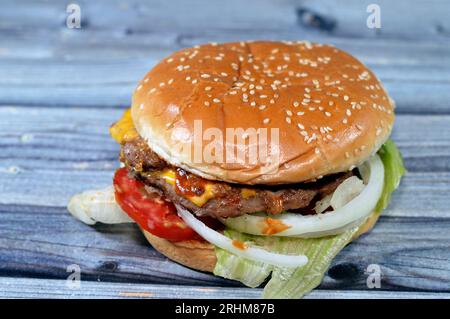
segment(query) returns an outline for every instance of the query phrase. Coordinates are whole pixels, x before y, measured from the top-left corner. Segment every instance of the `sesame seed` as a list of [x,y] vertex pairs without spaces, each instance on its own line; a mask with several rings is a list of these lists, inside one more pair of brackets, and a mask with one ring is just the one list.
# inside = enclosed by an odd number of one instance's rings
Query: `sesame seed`
[[286,119],[285,119],[287,123],[291,124],[291,118],[290,117],[286,117]]
[[142,85],[139,85],[136,89],[136,91],[139,91],[142,87]]
[[313,133],[311,137],[307,140],[307,144],[309,144],[313,141],[317,139],[317,137],[315,133]]
[[210,102],[206,101],[204,103],[205,106],[210,106]]
[[221,102],[220,99],[216,98],[214,98],[213,101],[215,103],[220,103]]
[[346,95],[344,95],[343,99],[344,97],[344,101],[348,101],[349,99],[350,98]]
[[[211,86],[207,86],[206,88],[205,86],[205,91],[209,91],[213,88]],[[230,91],[230,93],[231,93],[231,92]]]
[[327,111],[326,110],[325,114],[327,117],[331,117],[331,113]]
[[269,118],[265,118],[263,121],[264,124],[268,124],[270,121],[270,119]]
[[169,85],[173,83],[174,81],[173,77],[172,80],[171,78],[168,82]]

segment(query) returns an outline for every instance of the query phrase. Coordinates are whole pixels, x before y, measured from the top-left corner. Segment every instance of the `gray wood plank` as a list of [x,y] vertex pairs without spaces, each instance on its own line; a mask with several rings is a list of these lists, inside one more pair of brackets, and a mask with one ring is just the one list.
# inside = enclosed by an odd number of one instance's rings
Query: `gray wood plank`
[[[185,37],[172,33],[159,35],[142,35],[118,36],[109,34],[92,32],[81,33],[65,32],[53,36],[42,33],[29,31],[26,35],[4,37],[3,50],[0,61],[0,104],[48,105],[94,106],[119,107],[129,103],[133,89],[138,81],[153,65],[170,52],[179,48],[213,40],[228,41],[253,38],[278,39],[289,38],[298,39],[298,35],[293,33],[259,33],[255,34],[239,33],[200,34]],[[355,40],[324,37],[312,37],[315,41],[334,44],[354,54],[375,71],[397,103],[399,113],[441,113],[448,114],[450,110],[450,94],[447,88],[450,81],[450,42],[438,43],[426,41],[415,43],[387,40],[376,41],[372,40]]]
[[[89,226],[73,219],[64,207],[46,207],[15,205],[0,205],[0,275],[42,278],[67,278],[67,266],[74,264],[79,265],[84,279],[101,281],[193,285],[198,286],[242,286],[238,283],[208,274],[194,271],[167,260],[148,245],[135,224]],[[450,226],[450,218],[416,217],[393,217],[385,215],[380,220],[374,230],[345,248],[334,261],[321,286],[322,289],[354,290],[366,288],[367,267],[372,264],[380,265],[382,273],[382,289],[387,290],[406,290],[450,291],[450,234],[448,230]]]
[[[145,59],[105,62],[85,62],[41,61],[37,64],[35,60],[0,62],[0,104],[52,105],[57,106],[65,105],[78,106],[107,106],[118,107],[126,105],[130,102],[132,92],[136,84],[158,60],[150,58]],[[397,113],[450,113],[450,92],[447,88],[450,84],[450,62],[447,66],[417,66],[413,68],[409,66],[385,65],[374,65],[373,70],[385,85],[388,91],[397,103]]]
[[[335,1],[328,0],[314,1],[288,1],[252,0],[248,1],[232,0],[226,2],[200,0],[188,1],[165,1],[161,0],[145,1],[132,0],[116,2],[102,1],[78,1],[82,11],[82,18],[85,29],[104,30],[127,33],[145,32],[164,30],[189,30],[193,33],[204,29],[237,31],[258,29],[267,30],[294,30],[300,34],[307,32],[323,33],[346,37],[389,38],[401,38],[412,39],[423,38],[448,39],[450,27],[447,16],[450,7],[448,2],[442,0],[420,1],[376,1],[381,8],[382,28],[377,30],[367,28],[366,21],[368,15],[366,11],[367,5],[373,3],[369,0],[359,1],[346,1],[344,6]],[[13,0],[3,1],[0,13],[1,29],[12,31],[24,29],[42,29],[56,32],[64,27],[66,15],[65,4],[58,1],[21,1],[20,6]]]
[[316,35],[308,32],[300,33],[290,30],[267,30],[261,29],[233,31],[204,29],[193,32],[186,30],[168,30],[155,32],[124,34],[99,30],[86,30],[81,32],[74,30],[62,30],[56,33],[50,33],[46,31],[22,29],[16,32],[1,33],[2,41],[0,58],[14,62],[14,60],[26,61],[25,59],[53,60],[70,63],[78,61],[105,62],[116,61],[121,62],[133,59],[148,59],[156,61],[173,51],[181,48],[209,42],[226,42],[252,40],[306,40],[334,45],[353,54],[370,65],[440,66],[449,64],[450,43],[446,41],[436,41],[429,39],[419,39],[414,41],[397,39],[361,39],[338,37],[327,34]]
[[[439,11],[449,12],[450,8],[448,2],[439,0],[437,1],[397,1],[381,0],[374,2],[370,0],[355,0],[345,1],[345,5],[340,5],[337,1],[329,0],[302,1],[305,18],[305,26],[307,26],[311,16],[330,20],[335,22],[334,27],[329,30],[333,35],[350,37],[393,38],[404,38],[408,39],[429,38],[435,38],[448,39],[450,27],[448,19],[444,17],[448,14]],[[381,11],[381,29],[370,29],[366,27],[366,21],[369,14],[366,9],[369,4],[375,4],[379,6]]]
[[[79,288],[70,288],[65,280],[43,279],[8,278],[0,278],[0,285],[2,289],[0,292],[0,298],[78,298],[99,299],[106,298],[110,299],[121,298],[143,298],[147,299],[154,298],[182,299],[184,298],[201,299],[205,298],[222,299],[261,298],[261,289],[236,288],[218,287],[205,287],[170,285],[139,284],[96,282],[82,281]],[[436,299],[450,299],[450,293],[417,292],[401,291],[385,291],[376,289],[368,290],[343,291],[337,290],[315,290],[305,297],[305,299],[373,299],[377,298],[386,299]]]

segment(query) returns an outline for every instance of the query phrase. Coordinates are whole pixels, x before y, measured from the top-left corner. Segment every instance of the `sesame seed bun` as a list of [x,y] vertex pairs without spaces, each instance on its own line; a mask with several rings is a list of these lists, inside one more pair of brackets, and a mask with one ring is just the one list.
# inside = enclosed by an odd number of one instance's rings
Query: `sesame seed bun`
[[[181,50],[164,59],[151,70],[138,85],[133,96],[132,107],[132,117],[138,132],[158,155],[170,163],[205,178],[244,184],[283,184],[301,182],[318,178],[325,175],[345,171],[361,163],[378,150],[390,135],[394,119],[394,104],[375,75],[357,59],[333,46],[314,44],[307,42],[243,42],[239,43],[211,44]],[[218,128],[224,135],[227,128],[257,129],[267,128],[270,136],[271,129],[278,129],[279,135],[278,147],[271,147],[272,154],[278,154],[277,160],[267,167],[262,161],[237,163],[228,163],[224,160],[211,162],[195,159],[193,147],[180,148],[181,143],[198,142],[195,133],[195,120],[202,120],[202,132],[209,128]],[[215,146],[215,156],[236,148],[248,155],[252,147],[246,139],[229,141],[222,139]],[[200,149],[207,154],[211,153],[210,137],[202,141]]]
[[[174,261],[190,268],[207,272],[213,272],[217,259],[213,245],[207,242],[195,240],[176,242],[171,242],[165,239],[156,236],[142,229],[143,233],[150,244],[158,251],[165,256]],[[356,234],[352,237],[352,241],[355,240],[365,233],[370,231],[373,227],[378,219],[380,213],[372,213]]]

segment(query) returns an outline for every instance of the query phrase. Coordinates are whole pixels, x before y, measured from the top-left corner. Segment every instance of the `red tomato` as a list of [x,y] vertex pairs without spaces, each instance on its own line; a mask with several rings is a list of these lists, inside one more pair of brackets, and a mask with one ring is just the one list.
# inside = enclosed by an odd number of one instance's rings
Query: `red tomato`
[[143,183],[129,176],[126,168],[121,168],[116,171],[114,178],[115,197],[117,202],[124,211],[144,229],[148,231],[154,235],[174,242],[194,239],[198,240],[202,238],[192,229],[177,215],[175,206],[171,203],[161,198],[150,198],[144,188]]

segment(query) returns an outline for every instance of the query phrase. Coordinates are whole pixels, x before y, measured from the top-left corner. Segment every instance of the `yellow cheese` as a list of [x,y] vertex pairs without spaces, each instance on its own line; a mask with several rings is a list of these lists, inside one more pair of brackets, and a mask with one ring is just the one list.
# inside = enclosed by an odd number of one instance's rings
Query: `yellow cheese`
[[256,191],[252,189],[244,188],[242,188],[241,191],[241,196],[245,199],[252,198],[250,197],[255,197],[256,195]]
[[131,110],[129,109],[124,112],[124,113],[121,119],[120,119],[110,127],[110,134],[114,140],[116,140],[120,145],[135,138],[139,135],[138,134],[133,123],[131,116]]
[[214,187],[215,186],[211,183],[207,183],[205,186],[205,188],[203,194],[200,196],[187,196],[185,197],[196,205],[200,207],[202,207],[207,201],[215,196]]
[[[196,205],[201,207],[206,204],[207,201],[215,196],[214,187],[214,183],[206,183],[204,187],[204,191],[202,195],[198,196],[186,195],[181,195]],[[175,186],[176,178],[176,174],[175,170],[169,168],[165,168],[165,169],[152,173],[163,179],[170,185]]]
[[176,174],[174,170],[172,169],[166,168],[161,171],[156,171],[154,174],[163,179],[168,183],[173,186],[175,186]]

